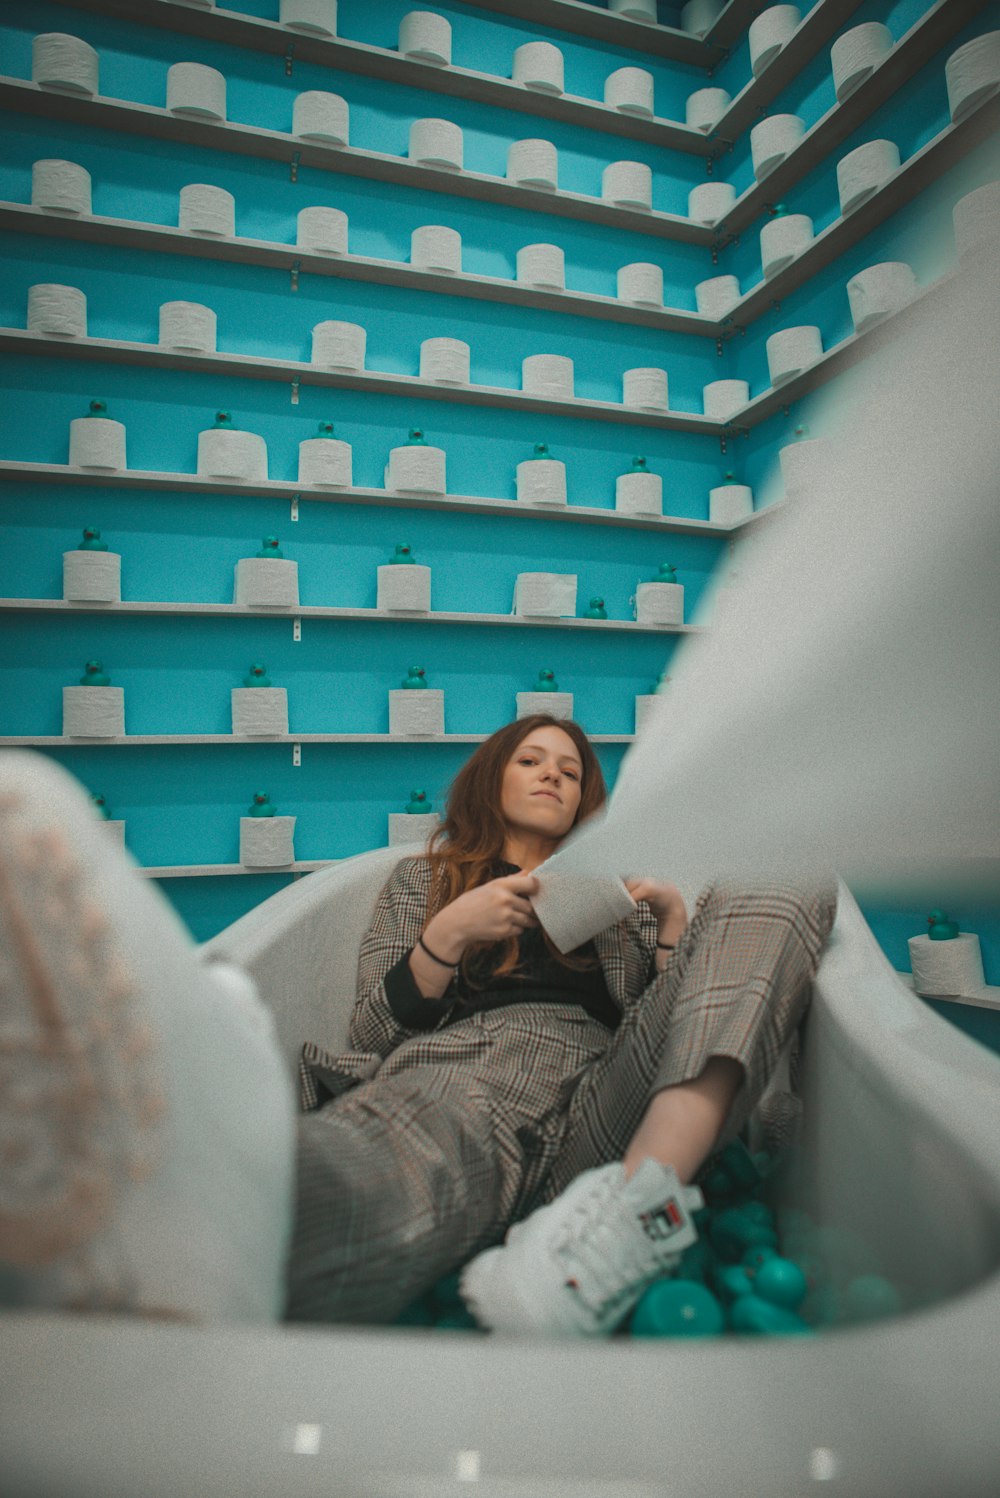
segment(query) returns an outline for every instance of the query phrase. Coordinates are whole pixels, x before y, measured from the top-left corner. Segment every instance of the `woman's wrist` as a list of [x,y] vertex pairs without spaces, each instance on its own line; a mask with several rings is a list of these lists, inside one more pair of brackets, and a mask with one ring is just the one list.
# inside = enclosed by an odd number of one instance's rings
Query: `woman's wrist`
[[687,920],[686,909],[676,909],[667,915],[660,918],[658,922],[657,939],[657,946],[675,948],[687,926]]
[[448,965],[458,966],[467,944],[464,938],[456,928],[453,919],[449,918],[447,907],[435,915],[424,929],[423,940],[433,956]]

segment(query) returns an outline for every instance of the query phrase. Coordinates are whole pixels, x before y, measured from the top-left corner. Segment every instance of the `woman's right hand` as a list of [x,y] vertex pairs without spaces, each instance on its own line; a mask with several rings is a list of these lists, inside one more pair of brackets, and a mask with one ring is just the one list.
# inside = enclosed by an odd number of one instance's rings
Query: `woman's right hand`
[[462,894],[436,914],[425,931],[429,941],[432,931],[452,946],[451,956],[456,960],[455,948],[460,945],[462,952],[469,943],[481,941],[494,942],[502,940],[538,923],[527,897],[538,892],[539,880],[534,874],[518,873],[497,878]]

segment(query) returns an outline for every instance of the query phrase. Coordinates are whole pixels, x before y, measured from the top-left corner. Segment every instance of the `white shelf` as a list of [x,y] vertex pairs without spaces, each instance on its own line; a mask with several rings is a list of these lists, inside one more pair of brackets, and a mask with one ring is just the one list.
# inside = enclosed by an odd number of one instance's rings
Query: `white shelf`
[[639,517],[596,506],[571,505],[548,507],[521,504],[516,500],[457,495],[425,496],[406,495],[376,488],[310,489],[285,480],[250,483],[207,479],[188,474],[129,469],[123,473],[90,472],[67,465],[0,460],[0,482],[56,483],[64,486],[199,494],[362,505],[413,510],[449,510],[488,515],[502,514],[522,518],[561,520],[667,533],[733,538],[784,507],[785,501],[777,501],[732,526],[680,517]]
[[[365,75],[402,86],[427,90],[599,131],[697,155],[709,156],[711,149],[703,133],[675,120],[629,116],[605,105],[601,100],[568,94],[552,95],[530,89],[496,74],[408,59],[395,51],[339,37],[309,36],[272,21],[228,11],[200,11],[170,0],[65,0],[76,9],[203,38],[207,41],[268,53],[290,61],[292,77],[297,61]],[[637,33],[635,45],[641,47],[649,28],[632,23]]]
[[347,254],[327,254],[306,251],[293,244],[240,237],[212,237],[173,227],[96,215],[64,216],[23,204],[0,202],[0,229],[137,249],[147,253],[162,252],[226,262],[267,266],[300,276],[308,274],[396,286],[613,322],[718,339],[724,329],[721,322],[689,310],[644,307],[620,301],[615,297],[580,292],[537,289],[505,278],[423,270],[404,262]]
[[[987,984],[973,993],[964,995],[917,995],[926,1001],[947,1003],[994,1010],[1000,1010],[1000,986]],[[904,970],[897,970],[897,975],[912,991],[913,987],[912,973]]]
[[296,861],[291,864],[268,867],[250,867],[239,863],[154,866],[141,867],[136,871],[150,878],[158,878],[251,875],[291,875],[297,877],[339,863],[342,859]]
[[585,36],[619,46],[700,66],[711,67],[727,55],[726,50],[746,29],[754,15],[761,7],[761,0],[732,0],[724,7],[705,40],[699,40],[676,28],[636,21],[610,14],[596,5],[578,0],[466,0],[477,8]]
[[[132,735],[95,739],[56,735],[0,735],[0,746],[7,747],[119,747],[182,744],[189,745],[231,745],[364,744],[468,744],[485,742],[489,734],[400,735],[385,734],[296,734],[246,737],[229,734]],[[591,743],[632,743],[636,735],[606,735],[587,733]]]
[[348,389],[498,409],[511,409],[633,426],[724,436],[731,423],[695,413],[677,412],[656,413],[628,408],[618,402],[545,398],[509,388],[478,385],[439,384],[412,376],[373,371],[334,371],[302,361],[274,359],[223,353],[187,353],[161,348],[158,344],[86,337],[71,338],[0,327],[0,353],[55,357],[250,378],[288,384],[293,405],[300,387]]
[[696,634],[705,632],[705,626],[647,623],[611,618],[604,620],[579,617],[547,617],[431,610],[427,612],[322,606],[285,607],[129,600],[116,603],[82,602],[48,599],[0,598],[0,612],[92,613],[130,615],[175,615],[377,621],[411,623],[472,624],[476,625],[555,628],[575,628],[668,634]]
[[170,114],[166,109],[105,97],[90,98],[57,92],[18,78],[0,77],[0,108],[67,123],[131,134],[285,163],[292,170],[305,167],[394,183],[415,189],[501,204],[505,207],[602,224],[635,233],[696,244],[711,244],[714,233],[683,215],[618,207],[595,196],[517,186],[503,178],[462,170],[448,170],[419,165],[403,157],[349,147],[327,146],[300,139],[290,133],[226,122],[202,121]]

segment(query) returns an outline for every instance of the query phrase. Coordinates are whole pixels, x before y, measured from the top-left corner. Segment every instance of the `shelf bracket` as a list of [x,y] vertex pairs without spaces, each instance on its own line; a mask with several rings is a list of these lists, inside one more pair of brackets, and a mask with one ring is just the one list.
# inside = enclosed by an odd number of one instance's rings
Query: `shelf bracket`
[[716,351],[718,357],[722,357],[723,351],[723,340],[721,336],[716,339]]
[[294,43],[290,43],[284,57],[285,71],[285,76],[292,76],[293,68]]
[[720,451],[721,455],[725,456],[727,449],[727,433],[723,432],[720,436]]
[[292,293],[299,291],[299,280],[301,269],[301,261],[295,260],[290,268],[290,285]]
[[295,743],[292,747],[292,761],[293,767],[301,767],[301,743]]
[[290,181],[297,184],[298,178],[298,172],[301,156],[301,152],[297,151],[293,153],[290,164]]
[[299,377],[295,377],[291,383],[291,405],[299,405],[300,383]]
[[711,155],[706,158],[706,175],[711,178],[714,174],[714,159]]
[[295,494],[291,500],[290,521],[294,523],[299,521],[299,508],[300,494]]
[[302,635],[301,630],[301,617],[295,617],[293,620],[293,642],[297,643],[301,642]]

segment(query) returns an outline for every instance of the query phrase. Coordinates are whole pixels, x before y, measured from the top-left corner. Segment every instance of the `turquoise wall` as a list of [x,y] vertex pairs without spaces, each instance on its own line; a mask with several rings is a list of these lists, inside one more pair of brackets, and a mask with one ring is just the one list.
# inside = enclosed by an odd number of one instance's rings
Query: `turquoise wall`
[[[9,231],[1,236],[0,324],[24,328],[28,287],[52,280],[86,292],[91,336],[156,343],[159,304],[181,298],[216,309],[219,352],[308,361],[312,326],[333,317],[367,327],[367,369],[416,375],[421,340],[446,333],[470,344],[473,382],[519,389],[523,357],[545,351],[574,358],[577,397],[620,401],[623,370],[649,364],[669,370],[671,410],[701,413],[703,386],[719,378],[746,378],[755,396],[768,387],[765,339],[780,327],[817,323],[826,349],[853,333],[845,287],[850,274],[885,259],[907,259],[924,285],[951,265],[953,203],[995,174],[995,155],[981,146],[723,348],[693,335],[405,288],[303,274],[295,291],[285,270]],[[7,613],[1,735],[59,735],[62,691],[95,655],[125,692],[129,733],[228,733],[230,690],[258,658],[288,693],[292,732],[388,732],[388,693],[417,661],[446,696],[446,731],[486,734],[515,716],[515,697],[547,666],[575,697],[575,715],[590,733],[631,734],[635,701],[668,665],[679,635],[306,618],[297,644],[288,618],[143,617]],[[629,619],[636,584],[670,560],[683,584],[689,622],[728,548],[726,541],[507,512],[495,515],[303,501],[293,523],[287,500],[9,481],[0,485],[0,597],[61,598],[62,555],[92,522],[121,555],[124,598],[230,603],[234,564],[273,532],[299,567],[301,603],[374,607],[377,568],[402,540],[432,569],[434,609],[508,614],[519,570],[577,572],[579,613],[600,593],[611,618]],[[415,424],[447,452],[447,492],[515,500],[515,464],[543,440],[567,466],[570,503],[613,509],[615,479],[639,452],[664,479],[664,514],[707,520],[709,491],[729,466],[754,487],[758,508],[780,496],[776,455],[797,424],[822,411],[823,391],[797,400],[721,452],[715,436],[314,386],[293,406],[288,383],[63,358],[0,357],[5,417],[0,458],[65,464],[70,421],[99,396],[127,427],[129,467],[193,474],[198,436],[220,407],[267,441],[271,479],[295,480],[299,442],[327,419],[353,448],[354,484],[379,487],[388,454]],[[287,164],[7,112],[0,199],[29,203],[32,161],[65,156],[91,172],[96,213],[176,227],[179,188],[208,181],[235,195],[237,235],[292,244],[298,210],[323,203],[347,211],[351,253],[407,261],[412,229],[431,222],[460,230],[464,272],[513,278],[518,248],[542,240],[564,247],[567,290],[615,295],[617,268],[638,259],[663,265],[666,306],[694,310],[697,281],[731,272],[746,292],[761,279],[758,218],[721,252],[546,213],[517,209],[302,167],[292,183]],[[8,4],[0,31],[0,74],[30,79],[32,36],[58,30],[84,38],[100,52],[101,94],[161,106],[171,62],[203,61],[227,76],[229,121],[288,131],[297,93],[328,88],[349,100],[351,146],[405,156],[411,120],[436,115],[462,125],[467,169],[503,176],[510,142],[538,135],[558,146],[560,188],[599,196],[602,168],[618,159],[644,160],[653,169],[653,208],[685,215],[689,190],[706,177],[703,157],[298,61],[288,77],[282,59],[58,4]],[[419,784],[438,806],[471,747],[451,744],[304,745],[298,769],[287,744],[47,748],[126,822],[128,846],[144,866],[236,862],[239,818],[259,787],[297,821],[297,859],[344,857],[387,842],[387,819]],[[630,62],[654,73],[658,117],[683,119],[686,96],[709,83],[739,93],[751,74],[745,36],[714,74],[452,3],[439,4],[453,24],[454,64],[509,77],[513,48],[535,38],[554,40],[564,52],[567,92],[600,100],[607,73]],[[817,234],[838,216],[835,161],[868,139],[894,139],[904,163],[949,123],[943,62],[965,40],[1000,24],[990,4],[784,196],[788,211],[811,214]],[[289,875],[165,878],[160,886],[202,940],[288,882]],[[767,109],[815,122],[835,104],[827,43]],[[406,0],[340,0],[339,34],[394,49]],[[889,961],[908,969],[906,938],[927,928],[924,910],[865,909]],[[847,24],[880,19],[898,40],[929,8],[919,0],[865,0]],[[951,915],[980,934],[988,982],[1000,985],[1000,912],[971,908]],[[713,169],[741,192],[753,182],[747,133]],[[278,0],[244,0],[217,8],[276,20]],[[627,745],[597,746],[612,785]],[[661,23],[676,23],[680,7],[660,5]]]

